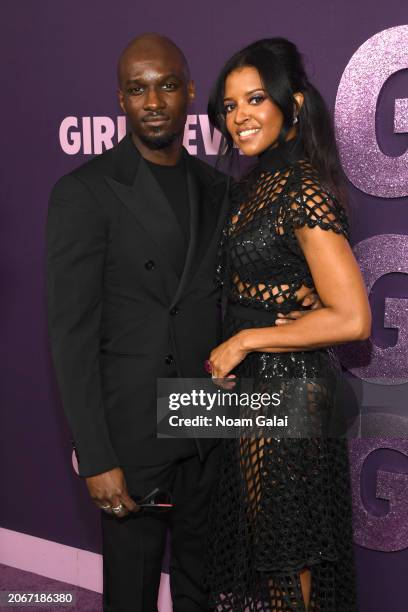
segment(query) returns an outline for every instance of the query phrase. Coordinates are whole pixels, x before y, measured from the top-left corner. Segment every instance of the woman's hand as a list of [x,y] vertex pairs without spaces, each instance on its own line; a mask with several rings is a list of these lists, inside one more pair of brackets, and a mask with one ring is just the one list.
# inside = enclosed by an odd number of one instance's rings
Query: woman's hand
[[[246,356],[248,352],[244,349],[242,341],[242,334],[240,332],[215,348],[212,351],[209,357],[209,361],[211,365],[211,373],[213,378],[218,379],[226,379],[230,373]],[[234,375],[230,375],[231,379]]]
[[309,310],[295,310],[290,312],[286,315],[278,311],[275,323],[277,326],[289,324],[296,320],[298,320],[312,311],[321,309],[323,305],[318,295],[315,290],[310,291],[307,287],[303,286],[299,289],[298,295],[299,301],[303,307],[307,307]]

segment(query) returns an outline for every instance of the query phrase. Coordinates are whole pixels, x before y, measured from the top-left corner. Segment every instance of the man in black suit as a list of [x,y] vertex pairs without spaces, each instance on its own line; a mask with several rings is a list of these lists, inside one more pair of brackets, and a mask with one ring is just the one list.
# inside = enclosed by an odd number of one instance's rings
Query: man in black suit
[[[204,376],[203,363],[219,340],[220,313],[218,295],[214,280],[217,245],[227,206],[227,182],[224,176],[183,150],[182,141],[188,106],[195,94],[185,56],[169,39],[149,33],[132,41],[122,54],[118,68],[120,105],[128,118],[132,132],[115,147],[90,161],[58,181],[51,195],[47,228],[49,320],[53,357],[63,403],[75,441],[81,476],[85,477],[90,494],[102,511],[104,570],[104,610],[112,612],[154,612],[156,605],[167,526],[172,536],[170,575],[174,612],[193,612],[207,609],[206,594],[201,581],[207,510],[217,462],[217,446],[210,440],[156,439],[156,378]],[[174,508],[166,515],[140,510],[131,496],[144,496],[156,487],[171,492]]]

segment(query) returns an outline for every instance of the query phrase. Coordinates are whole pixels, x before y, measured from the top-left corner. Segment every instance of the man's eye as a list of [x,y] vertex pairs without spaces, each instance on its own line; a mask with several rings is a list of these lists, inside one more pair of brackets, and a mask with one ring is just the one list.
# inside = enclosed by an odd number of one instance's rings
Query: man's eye
[[224,105],[224,113],[227,114],[231,112],[234,108],[234,105],[231,103]]
[[177,84],[172,82],[168,82],[163,85],[163,88],[169,91],[173,91],[173,90],[177,89]]
[[131,95],[139,95],[143,90],[141,87],[137,86],[130,88],[127,91],[128,94]]
[[252,96],[249,101],[251,105],[252,104],[255,105],[259,104],[264,101],[265,97],[265,96],[259,94],[259,95]]

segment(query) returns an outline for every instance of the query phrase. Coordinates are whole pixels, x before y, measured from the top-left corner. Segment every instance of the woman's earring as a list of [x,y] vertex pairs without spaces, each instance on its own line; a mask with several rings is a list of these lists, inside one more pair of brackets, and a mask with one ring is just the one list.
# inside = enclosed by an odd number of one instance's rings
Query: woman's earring
[[293,125],[295,125],[298,121],[298,116],[296,113],[293,120]]

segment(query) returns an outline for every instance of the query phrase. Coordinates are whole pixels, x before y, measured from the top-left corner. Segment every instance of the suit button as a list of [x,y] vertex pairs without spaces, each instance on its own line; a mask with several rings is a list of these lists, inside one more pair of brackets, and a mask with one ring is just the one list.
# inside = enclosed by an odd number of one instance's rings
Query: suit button
[[155,262],[151,260],[147,260],[144,265],[146,270],[150,271],[155,269]]
[[165,362],[167,365],[171,365],[173,363],[174,359],[172,355],[170,354],[165,357]]
[[173,307],[170,311],[170,315],[174,316],[178,314],[180,311],[177,307]]

